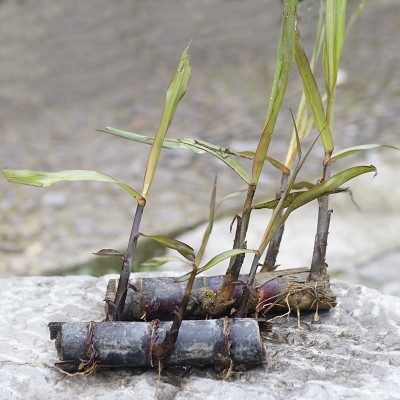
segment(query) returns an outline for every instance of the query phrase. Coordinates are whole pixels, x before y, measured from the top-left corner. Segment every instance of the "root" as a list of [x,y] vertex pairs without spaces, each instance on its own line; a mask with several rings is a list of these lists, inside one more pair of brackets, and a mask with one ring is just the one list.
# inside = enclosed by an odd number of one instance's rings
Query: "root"
[[87,341],[86,359],[81,358],[79,365],[77,368],[77,372],[70,373],[62,369],[61,362],[59,367],[57,362],[55,366],[58,370],[68,376],[82,375],[86,377],[95,374],[99,368],[97,360],[97,352],[95,348],[95,342],[93,337],[94,335],[94,322],[90,320],[89,325],[89,329]]
[[257,312],[267,313],[273,309],[275,310],[280,308],[289,310],[282,315],[276,316],[268,321],[272,321],[279,318],[288,317],[293,309],[295,310],[297,315],[297,325],[300,330],[301,328],[301,311],[314,311],[313,320],[317,323],[319,320],[318,310],[332,308],[336,306],[336,297],[329,287],[329,281],[325,280],[321,281],[315,280],[311,281],[301,282],[293,281],[289,282],[287,289],[279,295],[262,302],[257,305]]

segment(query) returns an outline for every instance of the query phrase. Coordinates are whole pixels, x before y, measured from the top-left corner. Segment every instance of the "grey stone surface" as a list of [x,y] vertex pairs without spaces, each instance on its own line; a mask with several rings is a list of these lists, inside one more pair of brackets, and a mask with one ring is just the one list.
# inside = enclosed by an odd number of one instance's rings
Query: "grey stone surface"
[[[191,39],[193,75],[188,93],[178,111],[169,136],[198,137],[218,145],[247,150],[254,149],[262,126],[273,73],[281,10],[280,2],[244,2],[225,0],[176,1],[86,0],[55,1],[49,0],[25,1],[5,0],[0,3],[0,60],[0,130],[1,134],[0,167],[52,170],[85,168],[99,170],[140,188],[148,148],[93,131],[108,125],[152,135],[157,127],[167,85],[181,52]],[[45,190],[8,184],[0,176],[0,273],[11,275],[51,273],[88,261],[92,253],[102,248],[125,248],[135,204],[118,188],[104,184],[64,183]],[[395,0],[381,0],[367,3],[345,46],[342,65],[347,79],[338,91],[337,120],[335,127],[337,148],[371,142],[399,144],[400,106],[398,91],[400,84],[400,54],[397,43],[399,2]],[[219,174],[219,189],[221,196],[241,188],[243,183],[218,162],[186,152],[176,153],[166,151],[161,158],[142,228],[145,233],[160,234],[185,229],[206,218],[210,188],[215,174]],[[291,130],[288,107],[296,108],[299,86],[291,84],[270,150],[271,156],[283,159]],[[309,49],[312,40],[319,1],[302,1],[299,22],[303,40]],[[398,162],[388,152],[378,151],[357,161],[391,167],[394,175],[398,170]],[[306,168],[303,178],[317,179],[321,153],[316,149]],[[381,197],[400,198],[396,184],[375,199],[379,210]],[[273,194],[276,186],[273,175],[264,179]],[[374,228],[378,236],[386,229],[377,222]],[[363,186],[361,196],[370,196]]]
[[[338,297],[338,305],[336,309],[320,315],[321,324],[310,324],[310,315],[302,315],[302,329],[298,330],[296,318],[276,320],[272,332],[265,335],[266,363],[261,367],[243,372],[235,372],[230,379],[224,379],[212,369],[193,369],[182,378],[182,371],[171,371],[161,378],[159,398],[164,399],[298,399],[322,398],[331,399],[387,400],[400,398],[400,299],[359,285],[352,285],[336,280],[332,286]],[[54,369],[53,364],[56,359],[55,343],[50,341],[47,326],[48,321],[76,321],[101,320],[103,316],[103,295],[108,277],[44,277],[2,278],[0,282],[2,289],[2,317],[0,321],[0,400],[30,398],[34,400],[51,398],[66,399],[125,399],[140,398],[144,400],[154,398],[157,384],[157,372],[153,370],[113,370],[100,372],[87,378],[66,376]]]

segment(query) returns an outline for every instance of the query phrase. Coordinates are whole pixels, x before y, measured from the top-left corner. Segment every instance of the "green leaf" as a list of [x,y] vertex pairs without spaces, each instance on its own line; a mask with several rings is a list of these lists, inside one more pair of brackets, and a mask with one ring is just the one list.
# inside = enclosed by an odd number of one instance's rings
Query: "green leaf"
[[[202,267],[197,269],[196,275],[207,270],[226,259],[230,258],[239,254],[246,253],[254,253],[258,252],[256,250],[246,249],[232,249],[221,253],[214,257],[206,264]],[[182,282],[188,280],[192,273],[193,272],[190,272],[180,277],[175,281],[177,282]]]
[[[252,209],[275,209],[277,206],[281,198],[280,197],[273,200],[266,202],[258,204],[252,206]],[[291,193],[286,196],[283,202],[282,207],[282,208],[286,208],[287,207],[293,202],[295,198],[301,194],[303,192],[297,192],[295,193]]]
[[[343,0],[339,1],[335,0],[326,0],[325,5],[325,30],[323,52],[323,62],[322,62],[325,81],[327,99],[326,108],[326,117],[330,130],[332,131],[334,116],[336,93],[336,84],[343,44],[344,40],[345,24],[347,0]],[[325,150],[325,162],[328,162],[331,154]]]
[[177,251],[184,257],[188,260],[192,262],[196,261],[195,260],[195,254],[193,248],[186,244],[182,242],[175,239],[163,236],[152,236],[144,235],[142,234],[141,236],[145,237],[154,241],[160,244],[165,247],[173,249]]
[[349,147],[338,151],[334,153],[331,157],[328,163],[332,163],[340,159],[348,156],[349,155],[362,151],[369,150],[377,148],[392,148],[390,149],[400,150],[400,149],[394,146],[387,145],[371,144],[367,144],[365,145],[361,145]]
[[46,172],[31,170],[25,170],[3,169],[3,172],[9,182],[41,187],[47,187],[55,184],[61,181],[94,181],[107,182],[116,184],[133,196],[139,203],[143,202],[144,200],[141,195],[129,186],[120,182],[113,178],[97,171],[79,170],[67,170],[56,172]]
[[[231,156],[240,154],[228,148],[222,148],[201,140],[186,138],[165,138],[162,144],[162,147],[170,149],[184,149],[189,150],[198,154],[202,154],[207,153],[212,155],[224,163],[237,173],[246,183],[250,183],[250,176],[240,163]],[[152,144],[155,140],[147,136],[137,134],[109,127],[108,127],[103,132],[109,133],[121,137],[138,142],[148,144]]]
[[249,175],[242,165],[229,154],[234,154],[230,149],[217,147],[206,142],[200,140],[184,138],[178,138],[179,142],[195,148],[199,150],[202,150],[212,155],[217,158],[223,162],[236,172],[246,183],[249,183],[251,179]]
[[141,267],[146,268],[156,268],[169,262],[176,261],[183,262],[187,262],[178,257],[170,256],[161,256],[159,257],[155,257],[151,258],[140,264]]
[[346,28],[345,35],[345,37],[346,39],[353,26],[357,20],[363,9],[365,4],[366,0],[361,0],[359,3],[358,7],[354,10],[350,18]]
[[[278,169],[284,174],[288,175],[290,174],[290,170],[286,166],[275,159],[271,157],[267,156],[266,155],[265,160],[268,162],[273,166]],[[254,159],[255,155],[255,152],[249,151],[242,151],[236,153],[237,155],[252,159]]]
[[310,182],[305,181],[301,181],[293,184],[291,188],[293,190],[299,190],[304,188],[309,189],[310,189],[315,186],[315,184]]
[[[280,198],[278,198],[273,200],[255,205],[252,206],[252,209],[275,209],[277,206],[280,200]],[[289,193],[285,198],[282,205],[282,208],[286,208],[297,198],[301,195],[307,192],[305,191],[301,191],[297,192]],[[330,195],[347,191],[349,189],[343,188],[337,188],[325,194]],[[313,188],[317,185],[312,185]]]
[[325,152],[330,155],[332,153],[334,145],[331,132],[326,118],[322,100],[315,78],[302,45],[299,31],[296,29],[295,39],[296,62],[302,79],[304,91],[307,101],[311,108],[315,125],[317,129],[321,134],[321,138]]
[[264,163],[280,109],[282,104],[288,81],[294,62],[295,57],[294,52],[294,38],[297,10],[297,0],[284,0],[284,5],[282,21],[281,25],[280,38],[277,55],[273,85],[268,106],[266,118],[263,131],[260,138],[253,163],[251,183],[257,185]]
[[[104,130],[99,129],[96,131],[107,133],[130,140],[141,143],[152,145],[155,139],[147,136],[114,128],[108,127]],[[195,147],[191,144],[187,144],[183,141],[187,140],[183,137],[182,140],[178,138],[164,138],[162,146],[163,148],[172,149],[185,149],[190,150],[196,153],[201,154],[205,153],[205,150]],[[218,148],[214,146],[216,149]]]
[[212,192],[210,201],[209,214],[208,223],[204,233],[203,236],[202,242],[200,248],[196,257],[195,264],[198,265],[200,264],[206,247],[208,243],[213,227],[215,217],[216,205],[216,196],[217,182],[217,178],[215,178]]
[[247,192],[247,189],[243,189],[235,192],[233,192],[225,196],[218,204],[216,208],[217,211],[220,207],[221,207],[224,202],[233,198],[239,197],[240,196]]
[[328,194],[350,180],[362,174],[372,172],[376,172],[376,168],[373,166],[358,166],[347,169],[336,174],[305,192],[300,195],[292,202],[283,215],[280,224],[284,222],[290,214],[292,212],[296,209],[324,195]]
[[344,39],[347,0],[343,0],[339,1],[335,0],[326,0],[325,35],[323,58],[324,76],[325,76],[328,98],[335,88]]
[[[309,116],[305,92],[304,89],[299,104],[297,112],[295,125],[298,129],[298,133],[301,143],[307,138],[313,125],[313,118]],[[315,67],[320,55],[324,38],[324,4],[321,0],[316,36],[314,42],[312,57],[311,56],[310,65],[311,71],[314,72]],[[296,131],[293,129],[289,146],[284,165],[290,169],[291,169],[295,160],[297,149],[296,140]]]
[[92,254],[99,256],[118,256],[124,258],[126,258],[126,255],[117,250],[111,249],[102,249],[97,252]]
[[165,136],[174,116],[178,104],[186,92],[189,82],[191,74],[191,67],[189,63],[189,58],[188,49],[186,49],[182,55],[177,69],[169,85],[167,92],[165,104],[159,127],[155,136],[155,139],[152,145],[147,163],[142,191],[142,196],[146,199],[152,182]]

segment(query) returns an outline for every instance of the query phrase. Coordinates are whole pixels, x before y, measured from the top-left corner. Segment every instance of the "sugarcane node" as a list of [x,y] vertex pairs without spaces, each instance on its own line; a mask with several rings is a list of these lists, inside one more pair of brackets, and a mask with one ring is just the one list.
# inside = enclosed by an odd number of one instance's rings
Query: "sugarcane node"
[[139,290],[138,288],[131,283],[128,283],[128,288],[134,290],[136,292],[140,291]]
[[227,311],[231,309],[234,304],[235,304],[236,300],[232,299],[227,301],[216,304],[215,305],[212,311],[211,315],[212,315],[215,317],[226,315]]
[[271,321],[267,320],[266,317],[262,317],[262,318],[259,317],[254,319],[258,320],[257,321],[259,325],[260,331],[263,333],[268,333],[272,331],[272,329],[273,325]]
[[229,330],[228,332],[229,324],[229,318],[225,317],[221,318],[221,319],[223,322],[223,331],[226,348],[226,351],[229,355],[230,351],[230,346],[231,344],[229,338]]
[[157,330],[160,322],[158,319],[156,319],[151,322],[151,332],[150,347],[149,351],[150,359],[150,364],[152,368],[153,366],[153,359],[154,349],[157,342],[158,338]]

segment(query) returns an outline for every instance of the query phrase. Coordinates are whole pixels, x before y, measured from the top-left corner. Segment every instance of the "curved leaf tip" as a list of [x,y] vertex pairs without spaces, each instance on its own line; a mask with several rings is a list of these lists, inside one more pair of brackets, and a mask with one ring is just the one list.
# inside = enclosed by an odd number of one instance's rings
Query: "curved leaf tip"
[[66,170],[55,172],[46,172],[34,170],[26,170],[4,169],[2,171],[9,182],[40,187],[48,187],[62,181],[97,181],[117,184],[119,186],[135,198],[138,202],[140,204],[145,201],[141,195],[128,185],[118,181],[112,177],[97,171],[87,170]]
[[396,150],[400,150],[400,148],[391,145],[369,144],[364,144],[366,145],[361,145],[349,147],[338,151],[333,153],[331,157],[328,162],[331,164],[332,163],[340,159],[359,152],[379,148],[387,148]]
[[195,262],[195,254],[193,248],[186,244],[178,240],[171,238],[163,236],[151,236],[140,234],[140,235],[156,242],[165,247],[173,249],[177,251],[184,257],[191,262]]
[[118,256],[124,259],[126,259],[126,255],[117,250],[111,249],[102,249],[97,252],[92,254],[99,256]]

